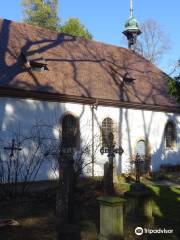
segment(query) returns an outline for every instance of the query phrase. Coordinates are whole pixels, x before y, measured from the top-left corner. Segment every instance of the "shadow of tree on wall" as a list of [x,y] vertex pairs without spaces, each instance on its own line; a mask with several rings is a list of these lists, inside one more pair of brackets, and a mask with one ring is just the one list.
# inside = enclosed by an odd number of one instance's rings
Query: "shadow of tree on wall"
[[[1,96],[12,97],[11,95],[6,92],[4,94],[4,89],[14,89],[14,93],[19,86],[22,91],[30,89],[34,83],[34,90],[47,91],[51,91],[54,89],[47,84],[42,84],[38,78],[38,74],[24,67],[25,63],[21,53],[30,53],[31,55],[42,52],[59,44],[62,40],[59,34],[56,41],[49,39],[34,40],[28,38],[28,34],[24,31],[23,26],[25,25],[21,24],[19,29],[14,28],[16,24],[8,20],[1,20],[0,43],[0,84]],[[46,115],[47,119],[41,119],[41,123],[44,124],[51,120],[48,114],[50,112],[50,108],[44,101],[38,104],[28,103],[18,101],[12,104],[8,98],[1,98],[0,115],[1,113],[0,122],[0,129],[4,131],[8,135],[5,139],[4,135],[4,146],[1,144],[1,149],[10,142],[11,142],[11,138],[15,138],[17,133],[15,128],[20,124],[21,130],[24,135],[23,130],[28,131],[27,126],[30,121],[31,125],[37,123],[37,119],[38,121],[36,111],[39,113],[39,118],[45,117]],[[12,117],[7,118],[7,105],[11,107],[11,112]],[[64,106],[59,106],[58,111],[58,115],[60,115],[62,111],[65,111]],[[53,118],[53,124],[57,124],[58,120]],[[32,83],[28,83],[29,76],[31,77]],[[48,172],[43,174],[40,168],[40,173],[48,176]],[[46,45],[40,48],[40,44],[44,44]],[[24,76],[24,81],[19,81],[22,80],[22,76]],[[3,138],[2,131],[0,138]],[[18,98],[18,93],[15,97]],[[36,50],[32,50],[33,47]],[[42,77],[40,73],[41,79]],[[25,117],[23,113],[26,115]]]
[[[165,100],[167,96],[166,92],[165,81],[162,84],[162,73],[140,56],[129,50],[105,45],[96,42],[84,40],[80,38],[64,35],[23,24],[16,24],[4,19],[1,24],[1,40],[0,38],[1,52],[0,59],[1,59],[0,82],[1,86],[6,87],[20,88],[26,90],[48,92],[60,94],[73,93],[77,96],[87,97],[91,97],[93,101],[97,98],[115,100],[127,103],[154,104],[158,105],[159,97]],[[38,58],[43,58],[49,67],[49,71],[45,71],[45,73],[36,73],[23,67],[23,62],[22,53],[31,57],[34,56],[34,60],[38,60]],[[128,77],[135,79],[134,84],[131,85],[122,83]],[[51,82],[46,82],[43,78],[47,78]],[[156,76],[160,85],[159,87],[155,78]],[[140,91],[142,87],[145,87],[144,91]]]
[[[119,145],[122,141],[122,107],[125,102],[127,108],[131,108],[127,103],[142,104],[151,104],[158,105],[159,97],[166,92],[165,86],[161,89],[157,82],[152,78],[152,74],[158,77],[158,72],[151,68],[146,60],[145,67],[142,66],[145,60],[140,57],[135,58],[128,50],[123,50],[120,60],[118,52],[118,48],[114,49],[105,50],[105,46],[96,44],[73,37],[64,37],[63,35],[54,33],[52,37],[48,33],[46,37],[40,36],[45,31],[36,28],[39,40],[34,37],[30,38],[23,28],[11,35],[11,21],[3,20],[0,35],[0,84],[3,95],[3,89],[8,88],[19,89],[27,91],[31,91],[53,93],[61,96],[65,94],[69,91],[76,94],[85,99],[90,98],[89,103],[95,103],[101,92],[102,99],[117,101],[120,108],[119,117]],[[21,53],[33,55],[37,53],[43,56],[46,62],[51,66],[58,62],[62,64],[57,66],[57,75],[53,72],[53,68],[43,73],[36,73],[23,67],[24,63],[22,59]],[[130,124],[128,116],[128,109],[126,109],[125,120],[127,126],[128,142],[128,148],[131,155],[133,151],[130,130]],[[150,119],[149,126],[147,126],[143,110],[142,115],[144,131],[144,136],[148,139],[151,131],[153,118],[153,112]],[[127,73],[136,79],[134,84],[122,86],[122,82]],[[169,213],[166,208],[158,199],[155,199],[165,217]],[[2,115],[1,124],[2,125],[5,112],[6,101],[4,101],[1,106]],[[161,151],[163,147],[163,140],[160,145],[160,149],[155,152],[156,156],[161,156]],[[142,82],[149,80],[147,89],[144,93]],[[171,193],[171,188],[167,192],[161,188],[160,193],[164,198],[166,193]],[[176,193],[172,193],[174,203],[178,205]],[[25,34],[25,37],[21,46],[19,37]],[[9,48],[9,44],[15,41],[15,47]],[[46,112],[47,110],[44,104],[40,112]],[[60,88],[57,90],[55,85],[56,81],[60,84]],[[8,65],[8,53],[12,63]],[[55,52],[55,47],[60,47],[59,52]],[[88,69],[92,71],[93,67],[97,68],[95,72],[90,72]],[[47,77],[52,82],[44,81]],[[65,81],[71,79],[69,84]],[[110,87],[112,90],[111,94],[109,94]],[[139,105],[134,106],[137,110]],[[64,75],[58,78],[58,75]],[[113,105],[112,101],[109,106]],[[13,35],[14,39],[10,39]],[[104,76],[101,75],[103,71]],[[29,28],[33,31],[33,28]]]

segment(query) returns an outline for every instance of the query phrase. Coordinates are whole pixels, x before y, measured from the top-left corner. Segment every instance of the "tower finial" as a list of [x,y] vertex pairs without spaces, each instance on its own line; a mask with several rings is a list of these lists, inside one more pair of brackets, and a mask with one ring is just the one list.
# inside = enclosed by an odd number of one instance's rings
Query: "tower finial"
[[130,17],[133,17],[133,0],[130,0]]
[[141,29],[140,31],[139,25],[137,21],[133,15],[133,0],[130,0],[130,16],[126,23],[125,24],[125,31],[124,29],[123,34],[127,37],[128,43],[128,48],[132,49],[133,45],[135,45],[137,37],[137,36],[141,34]]

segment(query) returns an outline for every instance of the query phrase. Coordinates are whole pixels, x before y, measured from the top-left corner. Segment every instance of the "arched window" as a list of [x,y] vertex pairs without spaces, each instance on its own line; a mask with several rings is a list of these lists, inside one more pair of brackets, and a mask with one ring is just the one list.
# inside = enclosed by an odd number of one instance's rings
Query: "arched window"
[[138,154],[140,155],[141,161],[140,168],[141,174],[146,174],[150,172],[150,167],[151,161],[148,142],[147,138],[146,140],[140,139],[142,140],[140,140],[136,143],[135,154],[139,153]]
[[106,147],[114,143],[114,139],[113,126],[113,122],[111,118],[105,118],[102,122],[102,144],[105,148]]
[[136,149],[136,155],[137,153],[143,158],[146,154],[146,144],[145,140],[141,140],[137,142]]
[[175,147],[176,141],[176,131],[174,123],[169,121],[166,125],[165,130],[165,146],[166,148],[170,148],[171,149]]
[[65,148],[77,148],[78,140],[79,136],[79,132],[78,121],[73,115],[69,114],[65,116],[64,115],[62,122],[62,147]]

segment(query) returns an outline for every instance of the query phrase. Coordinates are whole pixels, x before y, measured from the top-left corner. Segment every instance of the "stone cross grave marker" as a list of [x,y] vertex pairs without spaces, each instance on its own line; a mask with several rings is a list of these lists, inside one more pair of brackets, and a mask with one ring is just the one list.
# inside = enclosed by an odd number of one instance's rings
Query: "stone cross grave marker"
[[114,143],[114,139],[113,135],[110,134],[109,137],[109,139],[107,147],[103,147],[100,149],[100,153],[103,155],[105,153],[109,154],[108,155],[109,162],[105,164],[104,169],[104,189],[106,194],[109,195],[114,195],[114,191],[113,176],[113,170],[114,166],[113,166],[115,154],[117,154],[122,155],[124,151],[120,145],[118,148],[116,148]]
[[139,183],[140,183],[141,169],[141,163],[144,162],[139,154],[137,153],[134,161],[131,162],[135,164],[135,174],[136,182]]

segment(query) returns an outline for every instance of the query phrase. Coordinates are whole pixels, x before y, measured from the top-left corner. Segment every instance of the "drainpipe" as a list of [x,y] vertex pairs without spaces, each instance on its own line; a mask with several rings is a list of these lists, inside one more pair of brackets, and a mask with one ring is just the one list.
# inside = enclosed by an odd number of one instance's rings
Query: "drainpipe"
[[94,169],[95,156],[94,155],[94,110],[97,110],[98,104],[97,99],[96,101],[91,107],[92,122],[92,177],[94,177],[95,176]]

